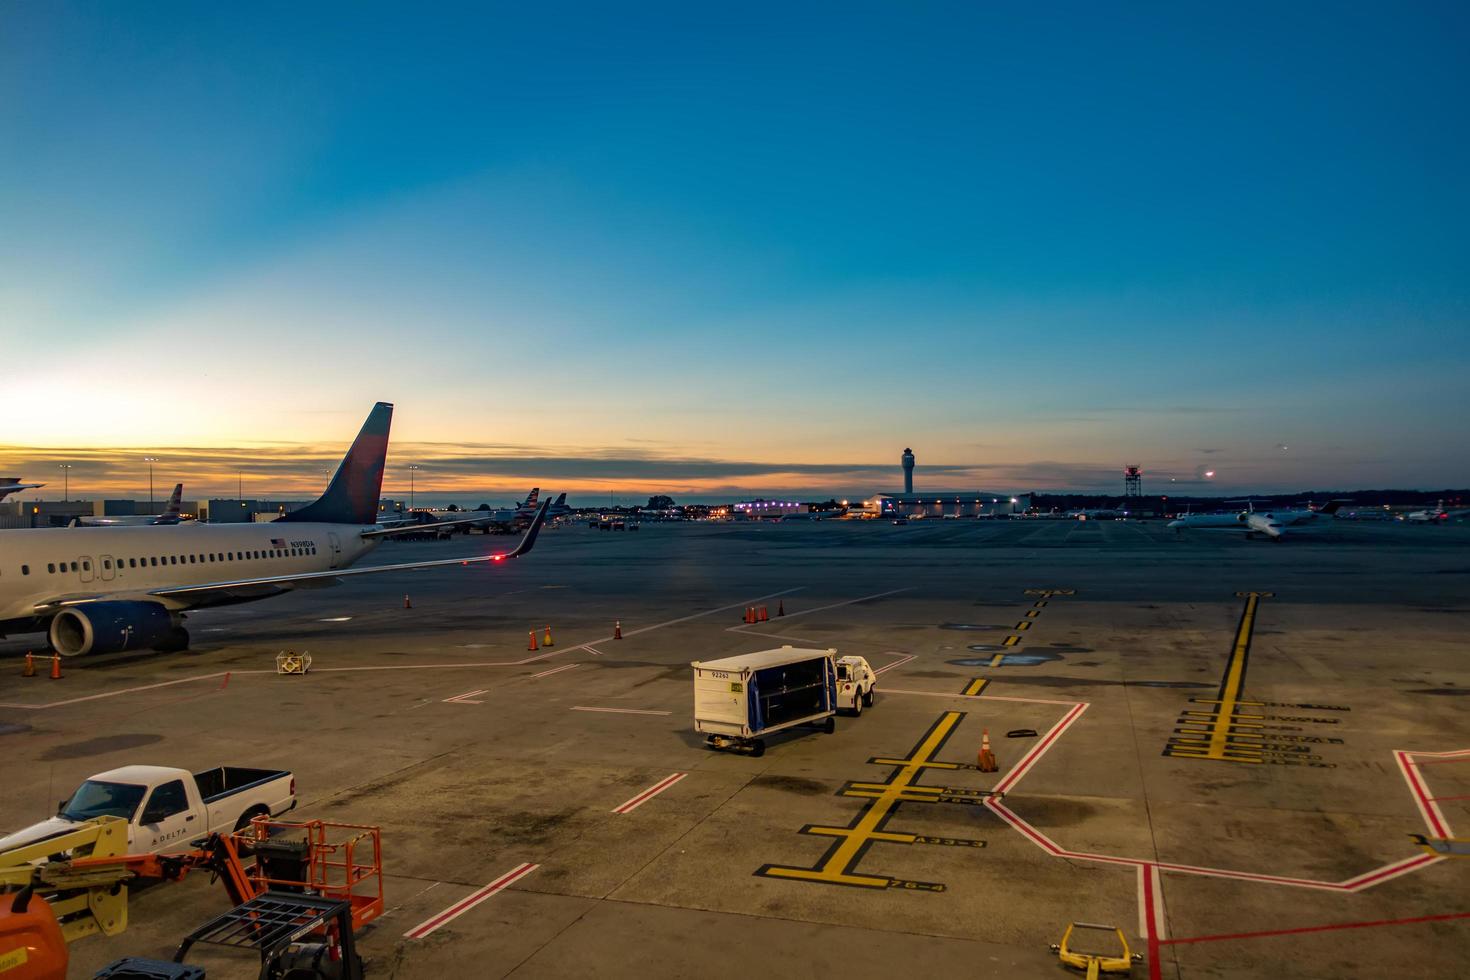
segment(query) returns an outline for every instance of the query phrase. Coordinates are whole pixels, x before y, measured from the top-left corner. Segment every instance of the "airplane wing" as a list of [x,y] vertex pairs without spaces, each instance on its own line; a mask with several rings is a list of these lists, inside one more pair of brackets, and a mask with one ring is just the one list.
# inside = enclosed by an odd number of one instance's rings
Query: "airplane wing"
[[[252,578],[157,589],[139,592],[136,598],[180,599],[204,606],[212,596],[217,603],[235,597],[248,597],[271,594],[288,588],[330,585],[341,579],[378,573],[436,567],[459,566],[499,562],[524,556],[531,550],[545,519],[549,502],[543,504],[517,546],[509,552],[466,558],[447,559]],[[114,593],[93,595],[72,595],[37,604],[35,610],[39,615],[64,607],[119,597]]]
[[444,529],[475,524],[483,524],[492,520],[487,513],[481,511],[481,516],[445,521],[437,520],[431,523],[417,523],[382,527],[362,532],[361,537],[365,538],[386,537],[396,535]]

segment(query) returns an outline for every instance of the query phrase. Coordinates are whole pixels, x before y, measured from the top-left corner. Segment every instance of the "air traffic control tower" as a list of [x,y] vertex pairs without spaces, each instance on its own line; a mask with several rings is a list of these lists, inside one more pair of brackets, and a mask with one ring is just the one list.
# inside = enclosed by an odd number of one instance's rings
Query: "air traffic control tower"
[[901,460],[904,472],[904,494],[913,494],[913,472],[915,464],[915,457],[911,448],[905,448]]

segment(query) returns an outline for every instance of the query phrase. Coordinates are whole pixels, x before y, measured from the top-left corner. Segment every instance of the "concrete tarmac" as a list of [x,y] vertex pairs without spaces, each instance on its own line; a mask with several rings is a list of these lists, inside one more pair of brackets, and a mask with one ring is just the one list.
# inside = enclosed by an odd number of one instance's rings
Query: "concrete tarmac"
[[[525,561],[394,574],[190,616],[191,652],[69,660],[63,680],[19,677],[26,637],[0,642],[4,793],[0,830],[42,819],[88,774],[125,764],[277,766],[297,773],[298,816],[382,826],[388,912],[358,937],[371,977],[746,977],[755,973],[890,978],[916,970],[989,977],[1059,976],[1052,944],[1072,920],[1118,925],[1143,959],[1134,977],[1447,977],[1470,970],[1470,861],[1438,854],[1433,841],[1470,835],[1470,528],[1339,523],[1273,543],[1207,530],[1177,535],[1159,522],[933,521],[654,525],[621,534],[573,524],[549,530]],[[835,728],[773,737],[763,758],[708,750],[693,730],[690,663],[786,643],[861,655],[881,671],[876,705]],[[221,887],[197,876],[134,895],[128,932],[72,945],[74,978],[124,955],[168,956],[182,936],[228,904]],[[477,537],[383,545],[368,561],[384,563],[500,551],[509,540]],[[311,652],[315,666],[306,677],[276,675],[273,657],[283,649]],[[212,956],[210,977],[254,976],[250,961]],[[985,729],[1000,763],[996,774],[974,768]],[[555,646],[529,653],[526,633],[551,625]],[[744,626],[743,607],[766,605],[770,621]]]

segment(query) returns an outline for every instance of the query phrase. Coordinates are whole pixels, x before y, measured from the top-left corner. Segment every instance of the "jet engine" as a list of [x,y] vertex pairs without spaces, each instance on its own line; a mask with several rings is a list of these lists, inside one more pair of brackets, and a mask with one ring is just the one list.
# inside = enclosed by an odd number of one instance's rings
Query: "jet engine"
[[63,609],[51,620],[49,636],[52,647],[63,656],[108,653],[137,649],[181,649],[187,646],[187,633],[176,624],[173,615],[162,605],[156,602],[120,600],[87,603]]

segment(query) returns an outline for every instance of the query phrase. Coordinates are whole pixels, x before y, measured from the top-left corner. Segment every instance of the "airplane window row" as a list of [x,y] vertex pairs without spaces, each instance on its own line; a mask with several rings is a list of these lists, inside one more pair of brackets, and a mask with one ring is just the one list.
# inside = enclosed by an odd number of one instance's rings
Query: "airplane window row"
[[[151,567],[186,564],[198,564],[308,556],[316,555],[317,549],[314,544],[299,547],[180,555],[119,559],[106,558],[102,560],[104,571],[127,568]],[[47,564],[47,573],[52,574],[93,570],[90,559],[69,560]],[[30,575],[29,564],[22,564],[21,569],[22,575]]]

